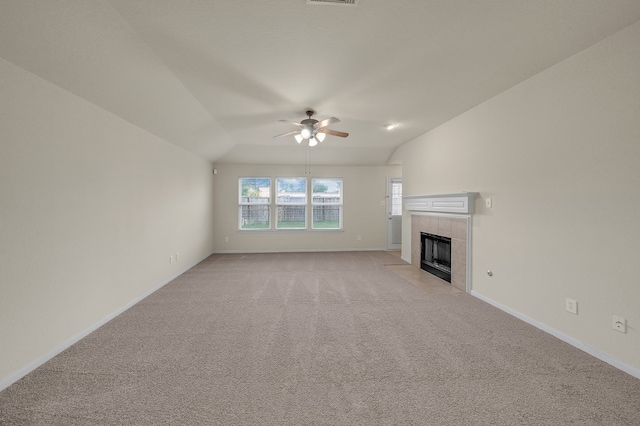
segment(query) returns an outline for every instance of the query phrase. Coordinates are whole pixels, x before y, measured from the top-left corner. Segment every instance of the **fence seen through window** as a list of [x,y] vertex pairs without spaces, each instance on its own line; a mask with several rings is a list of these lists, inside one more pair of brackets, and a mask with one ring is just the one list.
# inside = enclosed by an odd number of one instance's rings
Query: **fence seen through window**
[[312,179],[312,200],[313,210],[312,229],[342,229],[342,180],[325,178],[323,179]]
[[293,177],[275,178],[275,197],[271,197],[272,179],[267,177],[247,177],[239,179],[239,230],[272,230],[271,214],[275,218],[274,225],[276,230],[305,230],[309,229],[320,230],[337,230],[342,229],[343,207],[343,181],[338,178],[324,178],[312,179]]
[[270,229],[271,182],[270,178],[240,178],[240,209],[239,229]]
[[307,180],[306,178],[276,178],[276,190],[277,194],[276,198],[277,214],[276,229],[306,229]]

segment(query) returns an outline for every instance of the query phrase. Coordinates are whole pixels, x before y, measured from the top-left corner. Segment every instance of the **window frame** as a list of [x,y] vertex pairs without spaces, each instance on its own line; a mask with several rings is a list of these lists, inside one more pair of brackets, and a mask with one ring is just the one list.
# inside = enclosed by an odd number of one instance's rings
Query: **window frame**
[[[275,183],[275,189],[274,204],[273,202],[275,213],[275,230],[297,230],[304,231],[308,230],[308,221],[309,193],[309,179],[306,177],[277,177],[274,179]],[[285,203],[279,202],[278,183],[282,180],[304,180],[304,202],[289,202]],[[304,227],[280,227],[278,217],[279,212],[278,211],[281,206],[283,207],[290,206],[300,206],[304,207]]]
[[[310,179],[311,192],[311,230],[316,231],[342,231],[343,229],[344,184],[344,180],[342,178],[322,177]],[[339,182],[339,201],[336,203],[316,202],[314,199],[314,194],[313,189],[314,185],[314,181],[334,181]],[[315,214],[314,210],[316,206],[334,207],[338,207],[338,227],[334,228],[316,227],[314,218]]]
[[[270,230],[272,226],[272,216],[273,194],[272,188],[273,188],[271,177],[238,177],[238,230],[252,232]],[[269,193],[268,202],[247,202],[243,201],[243,181],[250,179],[257,180],[264,180],[269,182]],[[268,216],[267,227],[249,228],[243,227],[243,206],[266,206]]]
[[[261,176],[240,176],[238,179],[238,221],[237,228],[238,232],[344,232],[344,179],[331,177],[318,177],[314,178],[308,177],[284,176],[271,177]],[[279,203],[277,191],[278,187],[278,181],[284,179],[304,179],[305,183],[305,203]],[[279,206],[292,206],[297,205],[304,206],[305,212],[305,223],[304,227],[279,227],[277,215]],[[243,182],[247,180],[263,180],[269,182],[269,194],[268,201],[258,202],[251,202],[243,201]],[[339,182],[340,194],[338,202],[315,202],[313,198],[313,186],[315,181],[335,181]],[[266,227],[243,227],[243,206],[265,206],[267,211],[268,219]],[[338,207],[338,227],[316,227],[314,220],[314,208],[319,206],[334,207]]]

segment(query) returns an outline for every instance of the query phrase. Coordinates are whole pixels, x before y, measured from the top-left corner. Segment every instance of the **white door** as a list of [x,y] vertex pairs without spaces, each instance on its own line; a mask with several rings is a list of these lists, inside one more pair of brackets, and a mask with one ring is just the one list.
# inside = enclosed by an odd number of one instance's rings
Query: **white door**
[[400,250],[402,241],[402,178],[388,178],[387,181],[387,236],[387,250]]

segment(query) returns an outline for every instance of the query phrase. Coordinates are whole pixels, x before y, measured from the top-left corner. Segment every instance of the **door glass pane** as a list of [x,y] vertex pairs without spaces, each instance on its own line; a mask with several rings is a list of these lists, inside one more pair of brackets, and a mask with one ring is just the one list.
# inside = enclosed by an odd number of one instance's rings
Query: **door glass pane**
[[402,215],[402,182],[392,182],[391,206],[391,210],[392,215]]

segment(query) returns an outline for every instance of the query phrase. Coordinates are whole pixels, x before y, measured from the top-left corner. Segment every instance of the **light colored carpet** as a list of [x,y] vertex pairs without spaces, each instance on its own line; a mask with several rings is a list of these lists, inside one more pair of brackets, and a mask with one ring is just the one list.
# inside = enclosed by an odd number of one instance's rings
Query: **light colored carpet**
[[384,266],[404,262],[386,252],[345,252],[341,253],[305,253],[213,255],[7,389],[0,393],[0,425],[160,425],[164,424],[283,425],[640,425],[640,381],[464,293],[426,293]]

